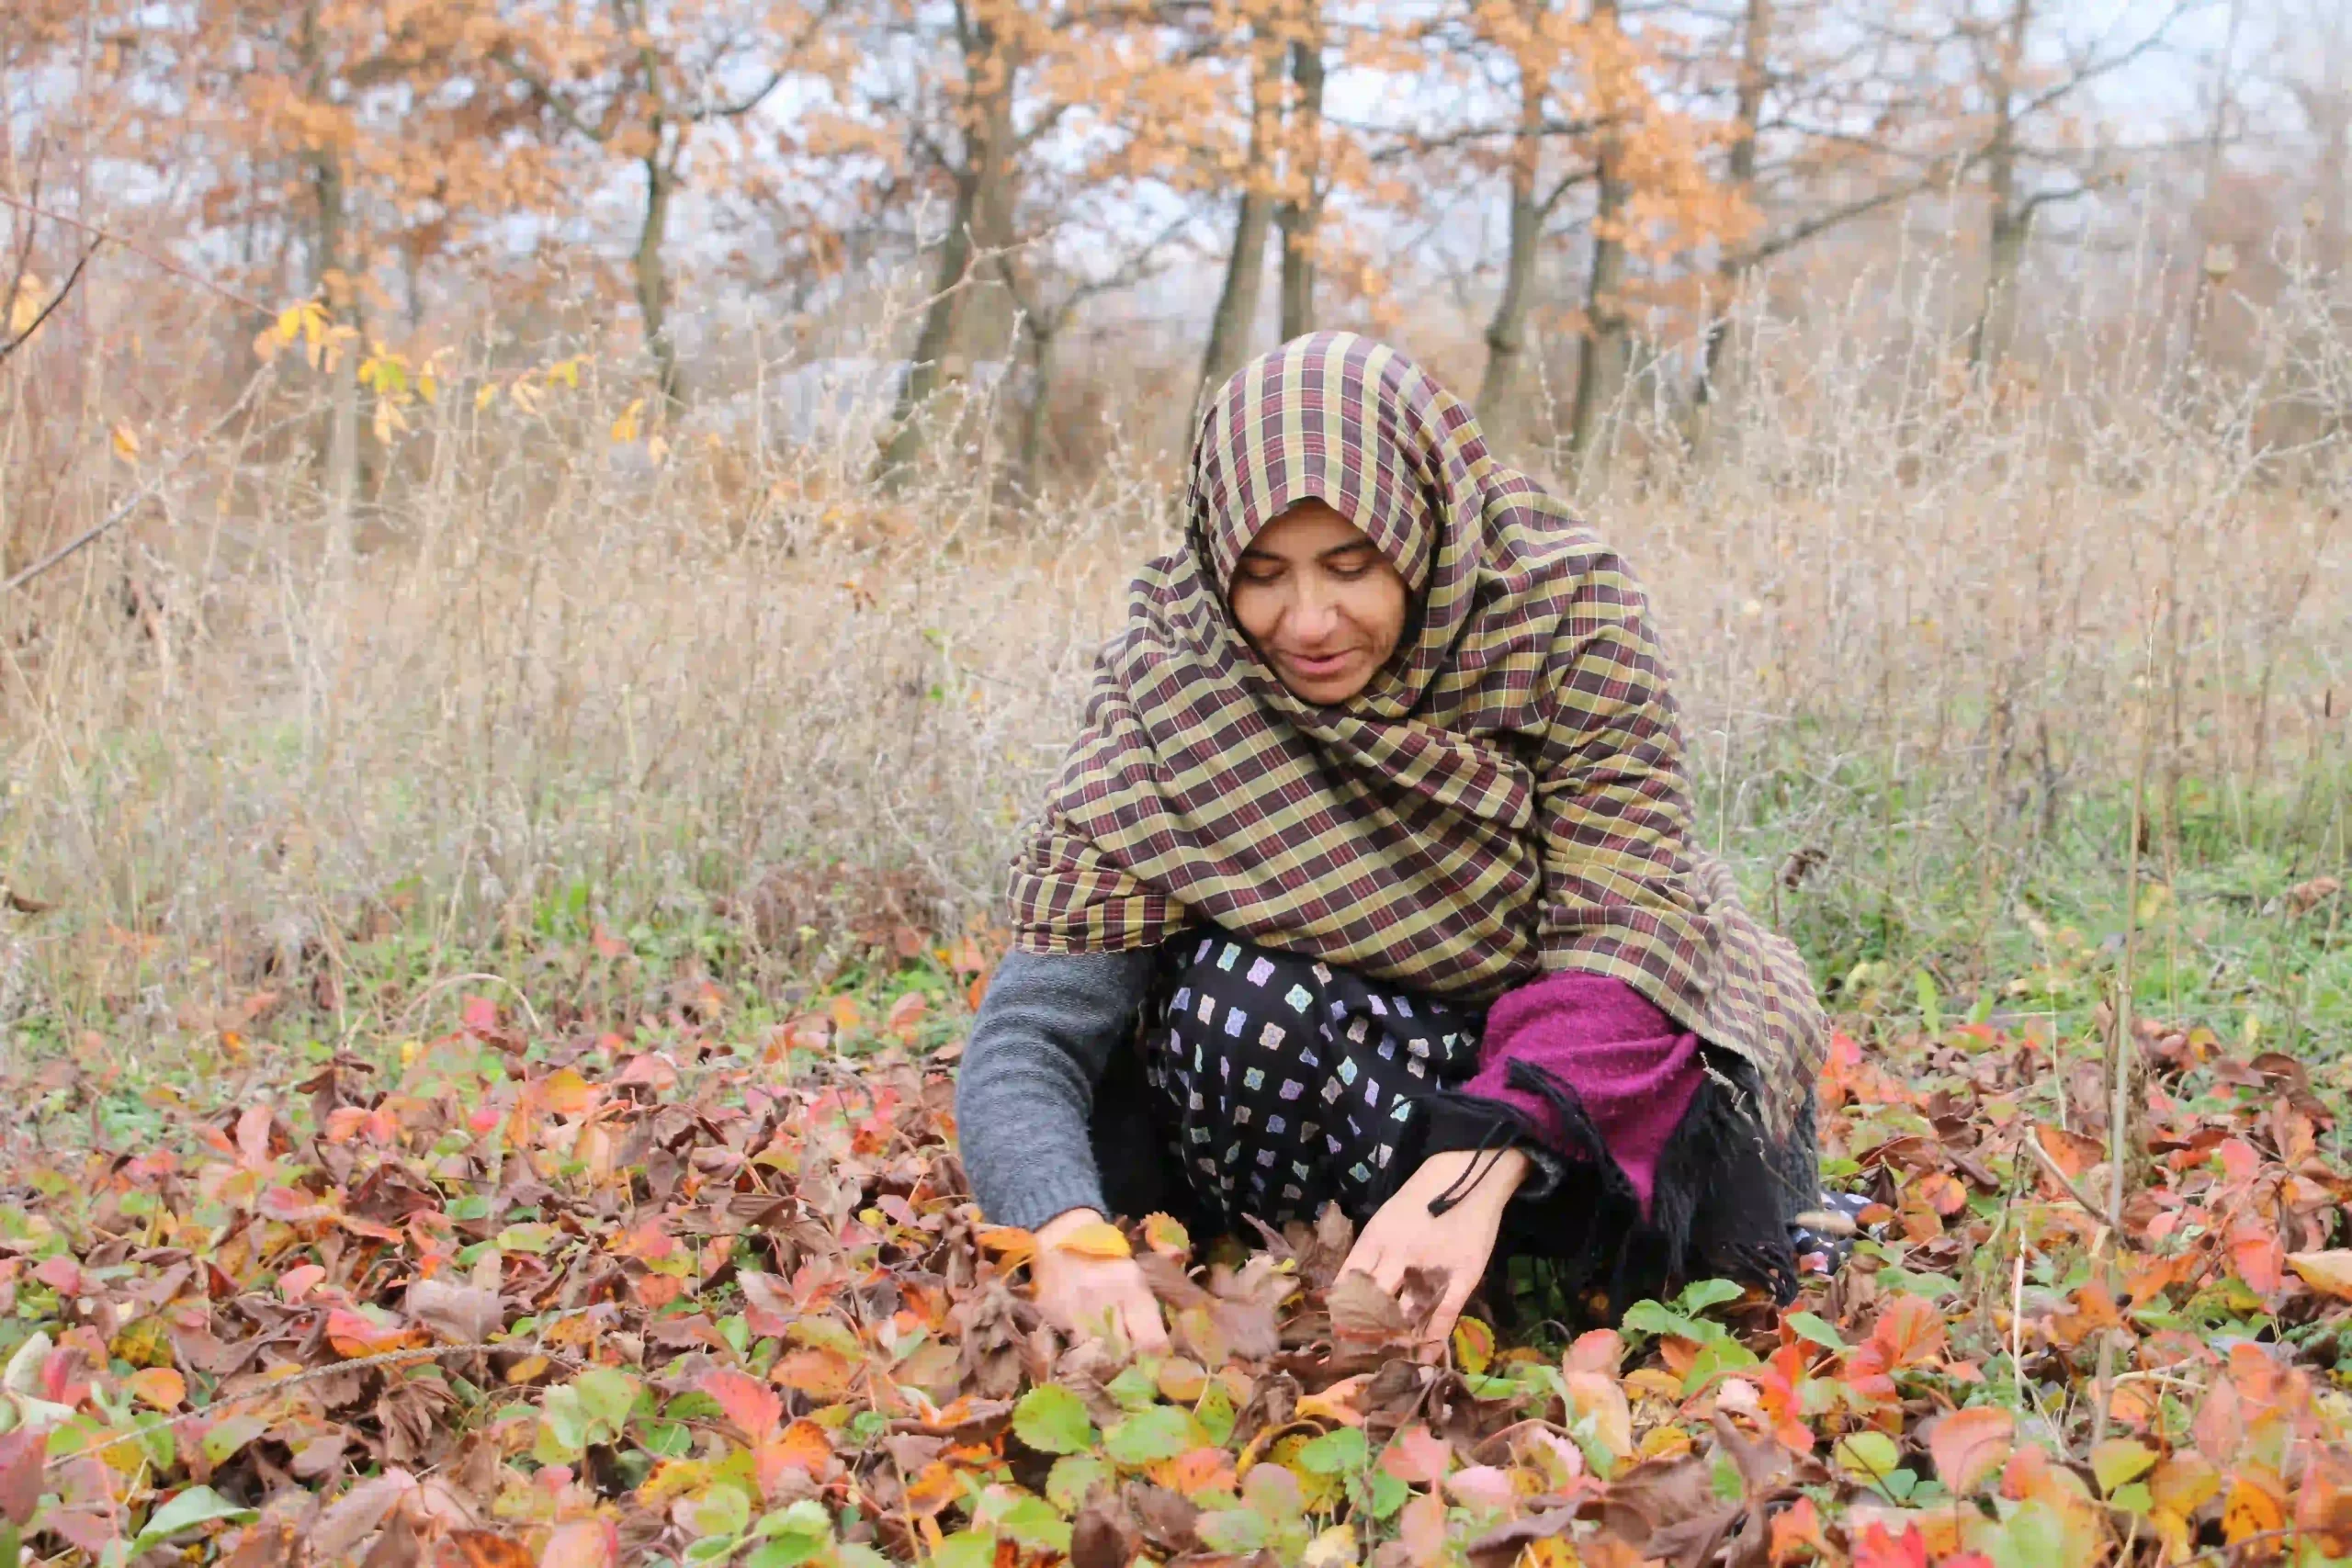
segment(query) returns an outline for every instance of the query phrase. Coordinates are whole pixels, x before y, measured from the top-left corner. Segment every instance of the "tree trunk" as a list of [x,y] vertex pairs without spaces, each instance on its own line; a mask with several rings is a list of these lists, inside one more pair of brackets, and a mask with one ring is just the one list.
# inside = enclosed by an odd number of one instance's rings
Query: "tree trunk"
[[1013,160],[1018,131],[1008,69],[1005,85],[986,98],[982,132],[977,143],[977,177],[971,216],[974,274],[955,321],[945,373],[951,379],[967,376],[973,363],[983,358],[1013,357],[1019,349],[1013,336],[1016,308],[1010,270],[1015,237],[1015,184]]
[[1055,357],[1060,323],[1032,313],[1026,320],[1026,330],[1031,344],[1031,395],[1023,413],[1012,481],[1025,494],[1034,492],[1044,458]]
[[676,169],[665,162],[660,145],[662,128],[657,118],[654,130],[657,145],[643,160],[648,186],[639,234],[633,255],[633,276],[646,348],[656,367],[659,390],[666,405],[676,407],[685,399],[683,375],[668,321],[669,288],[664,256],[667,224],[676,186]]
[[1202,367],[1198,397],[1207,399],[1246,360],[1253,333],[1263,280],[1265,244],[1274,213],[1274,197],[1266,187],[1273,135],[1270,50],[1262,39],[1253,45],[1251,130],[1244,188],[1238,209],[1227,273],[1213,317]]
[[967,135],[961,167],[955,170],[949,228],[943,239],[932,294],[893,412],[891,432],[876,470],[887,484],[899,483],[922,448],[926,410],[966,352],[969,299],[976,248],[999,228],[1007,231],[992,243],[1009,242],[1014,62],[1001,58],[992,29],[981,23],[971,28],[967,85],[990,80],[975,128]]
[[[2190,301],[2188,345],[2190,357],[2202,357],[2205,326],[2216,277],[2208,264],[2214,260],[2216,200],[2228,128],[2234,57],[2241,18],[2242,0],[2230,0],[2223,49],[2215,77],[2214,98],[2203,152],[2198,230],[2200,251]],[[2176,770],[2170,799],[2175,809],[2177,806],[2177,777]],[[2177,824],[2177,815],[2167,819]]]
[[1509,244],[1503,289],[1484,337],[1489,353],[1476,400],[1480,421],[1491,441],[1502,446],[1516,438],[1525,429],[1523,377],[1528,318],[1532,307],[1543,217],[1537,193],[1541,144],[1542,110],[1545,86],[1531,51],[1520,59],[1520,121],[1510,172]]
[[1993,94],[1995,118],[1985,161],[1990,211],[1987,272],[1984,298],[1971,342],[1970,361],[1979,370],[1992,370],[2007,354],[2013,341],[2017,314],[2017,286],[2032,211],[2021,203],[2017,193],[2017,149],[2014,93],[2031,17],[2031,0],[2013,0]]
[[1282,206],[1277,220],[1283,237],[1281,281],[1281,338],[1284,343],[1313,331],[1316,275],[1314,243],[1323,203],[1320,127],[1326,75],[1319,11],[1310,24],[1310,34],[1291,45],[1292,82],[1297,92],[1297,117],[1289,141],[1297,164],[1293,179],[1305,181],[1298,194]]
[[[1743,28],[1743,43],[1726,174],[1729,189],[1744,201],[1753,203],[1756,185],[1758,127],[1768,84],[1771,22],[1770,0],[1747,0]],[[1708,323],[1696,400],[1704,407],[1721,399],[1732,369],[1731,312],[1741,294],[1755,254],[1750,245],[1725,246],[1716,275],[1721,299]]]
[[[322,361],[328,393],[328,411],[322,468],[325,503],[325,554],[328,577],[338,584],[347,579],[356,555],[355,507],[358,476],[357,387],[350,344],[335,343]],[[314,204],[315,243],[312,285],[322,299],[330,321],[339,327],[350,326],[354,314],[355,292],[346,250],[348,242],[347,186],[339,150],[323,142],[305,152]],[[312,96],[323,102],[326,91],[317,7],[313,3],[303,11],[301,51]]]
[[[1593,220],[1592,258],[1585,308],[1585,323],[1571,425],[1571,450],[1580,470],[1604,466],[1600,437],[1601,423],[1619,399],[1625,380],[1629,346],[1629,326],[1623,298],[1628,270],[1623,223],[1632,191],[1625,172],[1624,128],[1612,122],[1600,136],[1596,159],[1597,200]],[[1597,28],[1614,29],[1618,13],[1617,0],[1595,0],[1592,17]]]

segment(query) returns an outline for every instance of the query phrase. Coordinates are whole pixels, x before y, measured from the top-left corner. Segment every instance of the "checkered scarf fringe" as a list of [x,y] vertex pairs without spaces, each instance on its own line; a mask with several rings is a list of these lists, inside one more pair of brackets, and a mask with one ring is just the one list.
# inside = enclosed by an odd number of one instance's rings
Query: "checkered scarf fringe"
[[[1547,972],[1583,971],[1619,977],[1710,1043],[1736,1052],[1757,1069],[1767,1133],[1786,1137],[1808,1106],[1823,1048],[1823,1019],[1802,958],[1742,908],[1727,868],[1694,845],[1677,716],[1643,594],[1620,558],[1539,485],[1493,460],[1471,411],[1395,351],[1351,333],[1316,333],[1250,363],[1222,386],[1205,412],[1193,454],[1185,547],[1149,561],[1132,587],[1126,627],[1101,653],[1083,727],[1012,869],[1008,895],[1017,946],[1043,953],[1147,948],[1199,920],[1434,993],[1486,1000]],[[1417,611],[1396,657],[1356,698],[1324,708],[1286,690],[1231,623],[1222,591],[1248,541],[1288,506],[1319,498],[1368,535],[1412,588]]]

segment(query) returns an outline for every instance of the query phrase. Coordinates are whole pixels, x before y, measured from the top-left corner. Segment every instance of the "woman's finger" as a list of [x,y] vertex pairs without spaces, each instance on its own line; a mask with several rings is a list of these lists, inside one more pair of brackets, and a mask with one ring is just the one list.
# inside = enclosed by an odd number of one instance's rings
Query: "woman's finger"
[[1148,1298],[1140,1302],[1130,1301],[1122,1308],[1130,1347],[1139,1353],[1162,1353],[1170,1348],[1169,1336],[1161,1314],[1156,1303]]
[[1442,1353],[1475,1288],[1476,1275],[1467,1275],[1467,1283],[1450,1287],[1430,1318],[1426,1336],[1429,1353],[1434,1356]]

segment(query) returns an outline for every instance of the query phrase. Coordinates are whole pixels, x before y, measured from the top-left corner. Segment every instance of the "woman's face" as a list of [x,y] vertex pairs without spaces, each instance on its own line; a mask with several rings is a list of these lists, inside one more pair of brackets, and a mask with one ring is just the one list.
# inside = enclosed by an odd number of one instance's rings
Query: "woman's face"
[[1321,705],[1340,703],[1361,693],[1393,654],[1404,631],[1410,599],[1407,583],[1395,567],[1363,533],[1320,500],[1295,504],[1262,529],[1239,557],[1227,592],[1229,609],[1244,634],[1289,690],[1305,701]]

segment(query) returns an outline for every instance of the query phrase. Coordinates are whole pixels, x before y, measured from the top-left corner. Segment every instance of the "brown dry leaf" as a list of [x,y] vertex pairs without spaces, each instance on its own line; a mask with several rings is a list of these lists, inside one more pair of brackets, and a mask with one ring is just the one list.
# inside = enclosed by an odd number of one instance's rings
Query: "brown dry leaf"
[[2285,910],[2290,918],[2299,918],[2309,913],[2324,901],[2342,892],[2344,885],[2338,878],[2329,875],[2322,875],[2293,886],[2287,890],[2283,897]]
[[1335,1337],[1374,1345],[1386,1344],[1408,1337],[1410,1326],[1403,1307],[1366,1272],[1351,1269],[1341,1275],[1329,1290],[1326,1303]]
[[1668,1460],[1643,1461],[1610,1483],[1597,1510],[1604,1532],[1632,1547],[1646,1550],[1653,1535],[1670,1527],[1723,1511],[1713,1494],[1710,1461],[1693,1453]]
[[1098,1495],[1081,1507],[1073,1521],[1069,1561],[1071,1568],[1124,1568],[1134,1560],[1140,1542],[1140,1532],[1124,1504],[1112,1495]]
[[486,1342],[504,1325],[505,1310],[499,1293],[494,1290],[436,1279],[420,1279],[410,1284],[403,1305],[407,1314],[450,1343],[463,1344]]

